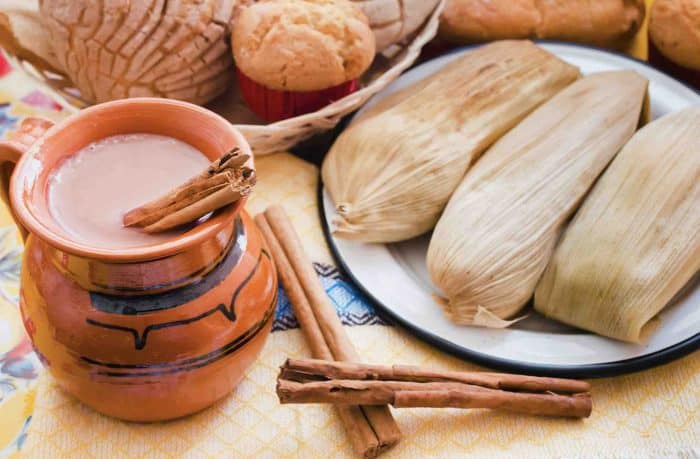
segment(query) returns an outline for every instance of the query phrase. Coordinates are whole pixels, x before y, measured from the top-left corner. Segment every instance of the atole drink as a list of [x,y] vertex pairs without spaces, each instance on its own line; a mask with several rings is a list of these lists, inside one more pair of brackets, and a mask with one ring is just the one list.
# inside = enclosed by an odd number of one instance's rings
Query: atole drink
[[190,145],[177,139],[153,134],[138,133],[112,136],[89,144],[67,159],[53,172],[49,181],[49,210],[60,226],[73,237],[87,244],[114,249],[149,245],[173,239],[179,232],[148,234],[138,228],[127,228],[122,225],[122,216],[128,211],[161,195],[206,167],[209,162],[206,156]]

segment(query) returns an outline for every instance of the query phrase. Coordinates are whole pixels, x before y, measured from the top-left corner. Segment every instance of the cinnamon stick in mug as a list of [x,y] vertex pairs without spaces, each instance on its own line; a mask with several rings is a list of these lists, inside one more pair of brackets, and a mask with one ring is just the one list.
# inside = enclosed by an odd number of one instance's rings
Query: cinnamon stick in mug
[[223,155],[199,174],[159,198],[132,210],[126,213],[123,218],[123,224],[128,227],[133,226],[142,227],[147,233],[153,233],[165,231],[189,222],[195,221],[213,211],[237,201],[250,193],[256,181],[255,171],[243,165],[251,158],[244,154],[237,147]]

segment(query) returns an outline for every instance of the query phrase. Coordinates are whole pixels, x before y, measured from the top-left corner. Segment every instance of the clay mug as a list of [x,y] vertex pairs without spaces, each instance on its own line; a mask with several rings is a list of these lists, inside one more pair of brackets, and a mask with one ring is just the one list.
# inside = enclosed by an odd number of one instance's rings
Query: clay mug
[[171,136],[190,144],[213,160],[236,145],[253,158],[248,144],[239,132],[220,116],[195,105],[166,99],[140,98],[114,101],[87,108],[57,124],[34,118],[26,119],[12,139],[0,143],[0,159],[5,175],[15,165],[9,187],[9,203],[16,221],[27,235],[21,271],[20,307],[24,325],[41,360],[62,388],[99,412],[125,420],[152,421],[175,418],[201,410],[232,391],[259,354],[271,328],[277,297],[276,273],[264,240],[240,201],[215,213],[211,218],[169,241],[148,246],[118,250],[91,247],[71,238],[50,215],[46,194],[49,175],[62,160],[94,141],[114,135],[142,132]]

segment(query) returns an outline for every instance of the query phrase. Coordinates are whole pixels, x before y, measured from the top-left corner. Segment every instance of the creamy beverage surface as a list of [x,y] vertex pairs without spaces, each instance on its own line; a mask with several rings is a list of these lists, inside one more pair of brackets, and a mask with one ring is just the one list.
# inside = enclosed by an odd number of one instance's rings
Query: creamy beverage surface
[[121,249],[156,244],[173,238],[177,231],[151,235],[138,228],[125,228],[122,224],[123,213],[161,196],[206,168],[210,161],[198,150],[185,142],[166,136],[139,133],[113,136],[92,143],[79,151],[59,165],[50,177],[48,195],[50,212],[59,225],[77,242],[106,249]]

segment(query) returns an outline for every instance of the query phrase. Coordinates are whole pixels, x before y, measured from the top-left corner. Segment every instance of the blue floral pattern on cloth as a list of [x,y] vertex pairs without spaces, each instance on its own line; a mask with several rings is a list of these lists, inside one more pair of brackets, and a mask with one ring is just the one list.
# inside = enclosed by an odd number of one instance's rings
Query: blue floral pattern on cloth
[[[361,325],[387,325],[387,322],[377,315],[375,310],[368,299],[355,287],[351,284],[335,266],[318,263],[314,263],[314,267],[343,324],[352,326]],[[299,327],[288,298],[280,286],[275,320],[272,331],[278,331],[285,330]]]
[[[388,325],[388,323],[378,315],[371,303],[335,266],[313,262],[314,268],[323,286],[331,300],[343,324],[348,326],[371,325]],[[15,293],[6,292],[4,286],[18,282],[21,259],[21,249],[14,247],[6,252],[0,252],[0,295],[15,304],[19,301]],[[290,302],[281,285],[279,289],[277,306],[272,331],[282,331],[299,327]],[[0,241],[13,236],[14,234],[10,227],[0,231]]]

